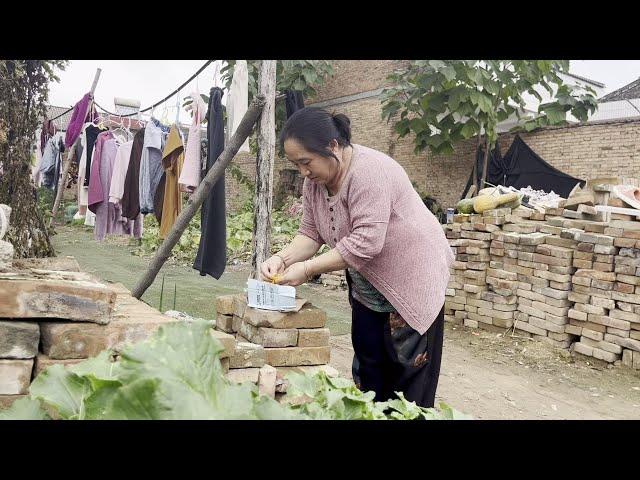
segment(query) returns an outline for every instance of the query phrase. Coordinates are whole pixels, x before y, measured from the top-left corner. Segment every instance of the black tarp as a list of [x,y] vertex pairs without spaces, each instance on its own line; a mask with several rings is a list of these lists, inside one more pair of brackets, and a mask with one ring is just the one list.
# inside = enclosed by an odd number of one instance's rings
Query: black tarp
[[[504,157],[501,157],[499,149],[493,150],[488,163],[487,182],[495,185],[512,186],[518,189],[530,186],[534,189],[541,190],[548,192],[552,191],[566,199],[577,183],[584,187],[585,181],[571,176],[557,169],[549,164],[532,150],[522,139],[519,135],[516,135],[513,142]],[[480,183],[483,160],[483,153],[479,149],[476,160],[478,164],[478,177]],[[473,177],[472,171],[463,195],[463,198],[472,183]]]

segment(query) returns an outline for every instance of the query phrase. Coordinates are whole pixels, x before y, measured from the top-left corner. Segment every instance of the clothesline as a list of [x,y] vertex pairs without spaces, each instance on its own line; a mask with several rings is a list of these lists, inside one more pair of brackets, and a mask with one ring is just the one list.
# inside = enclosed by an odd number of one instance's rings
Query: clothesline
[[[152,105],[151,106],[137,112],[130,114],[118,114],[112,113],[102,107],[94,100],[94,104],[100,108],[106,113],[116,116],[125,117],[130,117],[151,110],[156,107],[160,105],[169,99],[187,85],[203,71],[207,68],[207,66],[215,60],[209,60],[187,80],[168,95],[161,100]],[[53,118],[48,120],[55,120],[61,117],[75,108],[72,107]]]

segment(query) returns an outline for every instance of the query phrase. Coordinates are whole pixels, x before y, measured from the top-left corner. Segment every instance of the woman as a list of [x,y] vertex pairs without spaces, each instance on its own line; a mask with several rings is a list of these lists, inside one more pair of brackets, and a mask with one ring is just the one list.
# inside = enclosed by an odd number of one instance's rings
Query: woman
[[[444,298],[453,256],[440,224],[422,202],[403,168],[390,157],[378,151],[351,142],[350,120],[343,114],[332,115],[319,108],[303,108],[292,115],[285,125],[280,139],[287,157],[305,178],[303,190],[303,216],[298,234],[288,246],[261,264],[262,279],[296,287],[319,273],[346,269],[352,313],[352,339],[354,354],[353,378],[361,391],[375,391],[377,402],[393,398],[395,390],[402,392],[406,398],[424,407],[433,407],[440,368],[444,321]],[[312,259],[323,244],[327,244],[332,250]]]

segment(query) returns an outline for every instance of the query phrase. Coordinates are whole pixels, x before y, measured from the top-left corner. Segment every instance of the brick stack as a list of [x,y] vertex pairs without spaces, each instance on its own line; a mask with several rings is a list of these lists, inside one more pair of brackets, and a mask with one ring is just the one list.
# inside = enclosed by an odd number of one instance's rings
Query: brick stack
[[[637,231],[607,227],[604,235],[582,235],[578,234],[578,238],[584,240],[578,247],[582,261],[580,265],[593,268],[579,270],[574,277],[573,298],[575,302],[571,315],[575,318],[576,331],[582,326],[580,342],[574,346],[576,352],[610,362],[622,359],[623,363],[633,368],[640,368],[640,297],[638,287],[640,283],[640,246]],[[579,321],[587,322],[580,326]]]
[[330,357],[329,339],[330,335],[329,329],[325,327],[327,313],[309,303],[305,304],[300,311],[286,313],[252,308],[247,306],[245,294],[218,297],[216,302],[218,315],[216,328],[235,334],[238,343],[252,344],[252,346],[244,345],[238,350],[237,355],[230,358],[230,368],[254,368],[254,362],[270,365],[274,367],[287,367],[328,364]]
[[248,381],[258,385],[259,392],[276,398],[286,392],[287,384],[285,377],[288,372],[293,371],[312,374],[321,369],[328,375],[335,376],[339,373],[328,365],[330,359],[329,330],[326,326],[326,312],[308,303],[298,312],[287,313],[256,309],[247,306],[245,294],[219,296],[216,300],[216,328],[227,333],[234,334],[237,340],[235,352],[226,362],[227,378],[232,381],[240,383]]
[[457,222],[445,231],[456,257],[453,264],[445,302],[445,314],[447,319],[458,323],[463,322],[469,326],[476,327],[479,320],[478,306],[482,299],[482,294],[487,291],[486,276],[490,261],[491,232],[500,229],[497,225],[504,222],[504,217],[475,215],[456,215],[453,220]]
[[567,298],[571,287],[570,279],[572,271],[571,262],[572,250],[563,245],[562,239],[543,232],[516,234],[510,239],[509,234],[505,234],[506,239],[515,243],[517,256],[516,262],[518,310],[514,329],[561,348],[568,348],[572,338],[565,333],[565,326],[568,322],[568,311],[571,304]]
[[468,239],[461,239],[462,221],[469,218],[465,215],[454,215],[454,224],[444,225],[445,235],[448,240],[454,254],[455,260],[450,269],[450,276],[445,295],[445,321],[456,323],[462,323],[466,318],[466,296],[464,293],[464,279],[463,274],[466,267],[465,263],[458,261],[458,254],[464,252],[468,243]]
[[[52,318],[27,318],[15,320],[15,315],[9,315],[12,319],[0,319],[0,407],[5,407],[27,394],[30,383],[43,370],[55,364],[72,365],[94,356],[108,348],[116,353],[126,345],[146,339],[161,326],[178,320],[161,313],[137,299],[121,284],[106,285],[87,278],[73,291],[70,285],[74,278],[84,278],[75,259],[30,259],[13,261],[13,267],[36,273],[38,282],[43,283],[42,276],[63,278],[49,280],[48,301],[31,302],[32,308],[43,308],[40,317],[46,315]],[[221,357],[227,359],[234,353],[235,339],[230,335],[212,329],[211,334],[221,342],[224,348]],[[20,295],[25,296],[38,293],[38,290],[26,290]],[[82,288],[89,289],[84,294]],[[59,295],[55,288],[61,289]]]
[[580,340],[573,346],[576,352],[612,363],[621,358],[622,348],[618,345],[605,339],[605,334],[618,333],[629,330],[628,322],[610,317],[610,312],[616,309],[616,301],[612,298],[616,280],[615,259],[618,248],[614,244],[614,236],[588,232],[577,232],[574,237],[578,242],[574,256],[574,266],[578,269],[573,276],[570,299],[574,304],[569,314],[571,319],[568,331],[580,336]]

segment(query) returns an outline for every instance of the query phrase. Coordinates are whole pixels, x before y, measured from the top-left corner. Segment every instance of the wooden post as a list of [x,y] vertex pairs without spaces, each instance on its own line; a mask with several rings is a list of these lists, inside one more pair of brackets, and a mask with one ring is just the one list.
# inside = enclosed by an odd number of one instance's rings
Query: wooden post
[[139,299],[153,282],[159,271],[170,255],[172,250],[191,220],[229,164],[252,131],[254,125],[265,103],[264,97],[258,95],[252,102],[233,136],[220,156],[191,196],[183,210],[178,216],[171,230],[158,249],[151,261],[147,270],[137,283],[132,291],[132,295]]
[[252,267],[251,278],[258,278],[259,267],[270,255],[271,243],[270,239],[274,161],[275,153],[275,116],[276,82],[276,60],[262,60],[258,81],[258,91],[265,99],[265,105],[258,121],[258,149],[256,163],[256,188],[253,242]]
[[[50,221],[50,226],[56,216],[59,205],[61,202],[62,196],[67,179],[70,166],[72,162],[72,154],[76,142],[80,140],[78,138],[74,144],[67,149],[66,156],[67,160],[64,164],[62,175],[60,179],[57,193],[52,210],[52,215]],[[93,96],[102,70],[98,67],[90,91],[91,99],[88,112],[92,112],[93,100]]]

